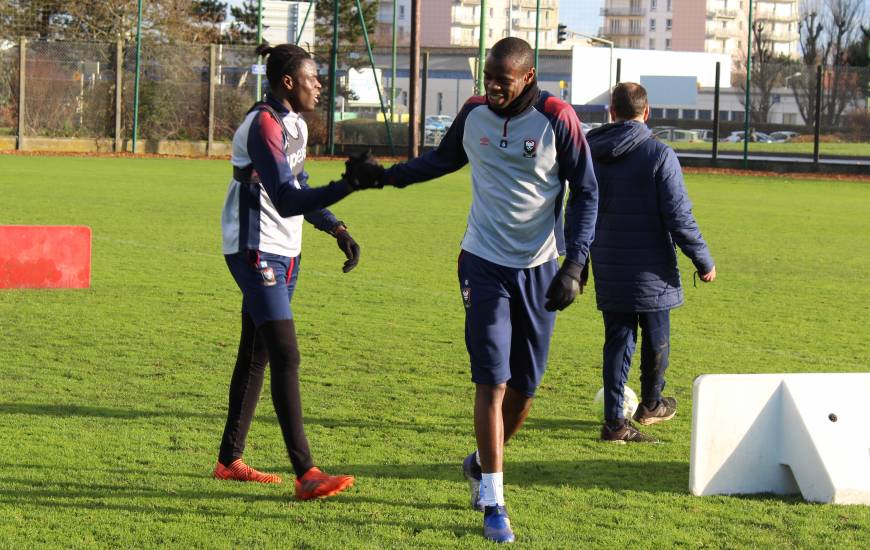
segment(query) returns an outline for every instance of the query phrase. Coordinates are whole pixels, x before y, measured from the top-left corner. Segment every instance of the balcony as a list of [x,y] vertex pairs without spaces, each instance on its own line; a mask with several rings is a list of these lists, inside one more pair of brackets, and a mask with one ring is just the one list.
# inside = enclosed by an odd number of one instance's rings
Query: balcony
[[618,37],[641,37],[645,36],[645,31],[641,28],[642,29],[630,29],[608,30],[604,32],[604,36],[613,38]]
[[770,11],[761,11],[754,16],[755,21],[767,21],[785,23],[796,23],[799,21],[799,17],[794,14],[783,14]]
[[739,38],[744,34],[738,29],[729,27],[727,28],[722,28],[706,29],[705,34],[705,39],[720,39]]
[[[514,6],[512,7],[528,8],[532,9],[536,8],[537,4],[537,0],[519,0],[519,3],[514,0],[510,3]],[[540,0],[540,7],[548,9],[555,9],[557,6],[557,0]]]
[[724,19],[726,20],[735,19],[742,13],[737,10],[729,9],[718,9],[714,10],[707,10],[707,19]]
[[[512,27],[515,29],[525,29],[534,30],[536,27],[534,18],[530,19],[520,18],[513,18],[511,21]],[[545,30],[544,28],[540,30]]]
[[601,8],[601,14],[605,17],[641,17],[646,15],[646,8]]

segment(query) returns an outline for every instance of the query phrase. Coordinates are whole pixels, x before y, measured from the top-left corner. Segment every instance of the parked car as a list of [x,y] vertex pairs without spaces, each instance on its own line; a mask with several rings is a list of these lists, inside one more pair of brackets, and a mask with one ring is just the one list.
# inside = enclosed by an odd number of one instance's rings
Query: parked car
[[[750,142],[769,143],[773,141],[768,134],[760,132],[750,132]],[[736,131],[720,141],[725,142],[744,142],[744,131]]]
[[424,140],[425,144],[433,145],[439,143],[441,139],[452,124],[453,118],[446,115],[434,115],[425,117],[424,126]]
[[683,142],[692,142],[701,141],[696,131],[679,129],[677,128],[658,128],[653,131],[653,136],[660,141]]
[[796,132],[790,131],[779,131],[773,132],[770,135],[771,140],[776,143],[782,143],[791,141],[795,138],[800,136],[800,134]]
[[714,141],[714,132],[709,129],[692,129],[691,131],[698,133],[698,137],[701,141],[710,142]]

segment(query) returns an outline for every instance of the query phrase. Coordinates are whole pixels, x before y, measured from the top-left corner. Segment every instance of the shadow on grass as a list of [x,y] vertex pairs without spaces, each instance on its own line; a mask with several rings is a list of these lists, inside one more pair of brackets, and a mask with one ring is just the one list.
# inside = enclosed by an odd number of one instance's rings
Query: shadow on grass
[[[679,461],[630,461],[614,459],[610,460],[576,460],[515,462],[507,460],[505,465],[506,483],[522,487],[545,486],[623,490],[657,493],[688,493],[688,463]],[[361,477],[454,481],[462,480],[461,467],[458,462],[449,464],[405,464],[401,465],[345,464],[330,466],[333,470],[345,472]]]
[[22,403],[0,403],[0,414],[18,414],[40,416],[71,417],[90,417],[124,419],[142,419],[168,417],[173,418],[191,418],[224,419],[223,414],[172,410],[145,410],[133,408],[115,408],[68,404]]

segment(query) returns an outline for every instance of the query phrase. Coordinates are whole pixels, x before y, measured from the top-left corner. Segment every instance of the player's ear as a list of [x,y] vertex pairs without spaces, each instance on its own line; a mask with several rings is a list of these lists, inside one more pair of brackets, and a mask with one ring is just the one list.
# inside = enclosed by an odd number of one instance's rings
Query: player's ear
[[282,87],[288,91],[288,92],[293,90],[294,84],[293,77],[288,74],[284,74],[281,79],[281,83]]
[[534,78],[536,74],[536,69],[535,67],[531,67],[524,77],[524,84],[528,84],[533,81]]

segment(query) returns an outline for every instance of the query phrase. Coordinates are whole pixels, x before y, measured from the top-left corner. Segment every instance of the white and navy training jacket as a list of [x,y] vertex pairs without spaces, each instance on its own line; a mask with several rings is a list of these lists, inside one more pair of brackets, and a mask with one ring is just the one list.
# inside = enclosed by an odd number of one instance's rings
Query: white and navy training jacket
[[298,256],[301,252],[302,216],[320,230],[331,231],[341,222],[325,207],[336,202],[352,191],[342,180],[319,188],[310,188],[307,183],[308,175],[304,169],[307,140],[307,126],[302,116],[288,110],[284,105],[267,95],[267,103],[282,119],[286,132],[272,116],[257,104],[249,112],[233,137],[231,162],[234,167],[243,168],[252,166],[260,181],[259,185],[242,183],[234,179],[230,182],[222,214],[223,253],[227,255],[249,250],[255,250],[290,257]]
[[[475,96],[467,101],[437,148],[413,160],[393,166],[387,172],[390,183],[399,186],[433,179],[457,170],[467,163],[471,163],[472,185],[472,203],[461,248],[498,265],[514,268],[534,267],[565,254],[567,259],[582,265],[586,262],[594,233],[598,202],[598,188],[589,152],[578,117],[570,105],[546,92],[541,92],[536,104],[513,118],[501,116],[487,106],[485,97]],[[566,186],[570,191],[565,212],[564,230],[562,217]]]

